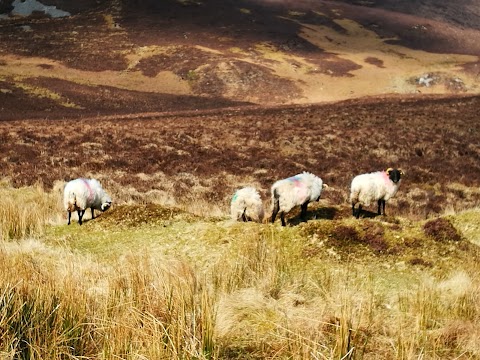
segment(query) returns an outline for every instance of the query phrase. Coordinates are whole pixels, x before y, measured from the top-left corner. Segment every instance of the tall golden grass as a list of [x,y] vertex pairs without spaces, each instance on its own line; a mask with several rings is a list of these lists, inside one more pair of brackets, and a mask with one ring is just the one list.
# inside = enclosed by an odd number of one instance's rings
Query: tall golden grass
[[3,181],[0,185],[0,239],[4,240],[13,239],[19,239],[30,236],[41,234],[45,224],[51,220],[59,211],[59,198],[56,194],[45,192],[42,186],[38,185],[34,187],[23,188],[17,189],[10,186],[7,182]]
[[[73,250],[69,241],[82,241],[72,234],[94,237],[109,217],[83,225],[62,225],[56,238],[39,230],[51,215],[57,197],[36,189],[18,189],[17,198],[39,201],[38,228],[31,227],[18,233],[15,241],[2,239],[0,246],[0,357],[7,359],[323,359],[480,359],[480,272],[474,265],[474,260],[448,267],[412,268],[392,258],[365,258],[353,254],[346,259],[340,259],[327,246],[316,256],[305,256],[305,247],[314,242],[320,246],[323,241],[300,231],[305,225],[284,228],[274,225],[192,221],[195,236],[183,240],[184,233],[173,234],[167,251],[150,251],[142,244],[144,231],[140,226],[133,240],[137,247],[126,247],[123,255],[112,258],[98,257],[87,249],[83,251]],[[439,255],[438,261],[448,262],[448,258]]]

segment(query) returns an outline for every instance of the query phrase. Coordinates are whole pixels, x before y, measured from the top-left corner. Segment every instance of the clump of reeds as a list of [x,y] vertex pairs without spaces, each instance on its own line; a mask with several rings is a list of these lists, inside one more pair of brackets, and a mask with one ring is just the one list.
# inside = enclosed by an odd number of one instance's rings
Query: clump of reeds
[[15,239],[20,239],[29,236],[37,235],[42,233],[45,224],[60,211],[58,195],[45,192],[41,186],[17,189],[8,187],[0,187],[0,239],[4,240]]

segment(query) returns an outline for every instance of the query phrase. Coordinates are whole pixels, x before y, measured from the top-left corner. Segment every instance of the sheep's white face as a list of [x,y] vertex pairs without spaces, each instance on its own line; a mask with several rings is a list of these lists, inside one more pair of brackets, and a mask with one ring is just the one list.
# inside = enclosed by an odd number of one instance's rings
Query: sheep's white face
[[111,207],[111,201],[107,202],[106,202],[101,205],[101,211],[103,211],[103,212],[107,210]]

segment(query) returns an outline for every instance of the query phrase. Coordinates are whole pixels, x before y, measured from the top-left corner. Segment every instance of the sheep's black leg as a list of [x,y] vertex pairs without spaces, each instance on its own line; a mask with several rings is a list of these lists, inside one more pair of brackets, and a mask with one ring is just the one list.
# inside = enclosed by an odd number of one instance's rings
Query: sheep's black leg
[[279,207],[276,205],[275,204],[272,214],[271,223],[274,223],[275,220],[279,210]]
[[362,209],[362,205],[360,204],[357,211],[356,216],[357,220],[359,217]]
[[82,218],[84,214],[85,210],[79,210],[77,211],[79,220],[78,221],[79,225],[82,225]]
[[68,211],[68,218],[67,225],[70,225],[71,221],[71,211]]
[[273,209],[271,222],[274,223],[276,217],[280,209],[279,202],[279,198],[277,193],[275,191],[274,194],[274,205]]
[[243,222],[247,222],[248,220],[246,214],[246,209],[244,209],[244,210],[241,217],[243,221]]
[[300,214],[302,221],[306,221],[307,207],[309,202],[308,201],[304,203],[301,206],[301,214]]
[[94,219],[95,218],[94,213],[94,209],[95,208],[91,207],[91,214],[92,214],[91,218]]
[[355,203],[352,203],[352,216],[356,217],[354,216],[356,216],[355,209]]
[[282,211],[280,214],[281,218],[282,226],[286,226],[285,215],[286,214]]
[[382,215],[382,207],[383,209],[383,215],[387,215],[385,213],[385,207],[386,201],[382,199],[378,200],[378,215]]

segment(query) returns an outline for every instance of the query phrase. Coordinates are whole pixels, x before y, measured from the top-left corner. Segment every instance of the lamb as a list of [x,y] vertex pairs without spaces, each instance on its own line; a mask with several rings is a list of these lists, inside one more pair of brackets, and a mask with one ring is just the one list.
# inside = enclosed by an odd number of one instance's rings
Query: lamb
[[[350,201],[352,205],[352,214],[358,219],[363,206],[369,206],[371,202],[377,201],[378,205],[378,215],[382,214],[381,208],[383,208],[383,215],[385,215],[385,203],[397,193],[401,182],[401,177],[405,173],[400,169],[389,168],[385,171],[381,171],[358,175],[352,181],[351,186]],[[358,211],[355,213],[355,205],[359,203]]]
[[273,209],[271,221],[273,224],[279,211],[280,213],[282,226],[286,226],[285,215],[287,213],[296,206],[301,205],[301,218],[304,222],[306,219],[306,213],[309,202],[315,201],[319,201],[322,190],[328,186],[323,183],[322,179],[311,173],[307,172],[303,172],[303,173],[284,179],[276,181],[271,188]]
[[241,220],[245,222],[249,221],[262,222],[264,216],[264,212],[263,205],[259,192],[255,188],[251,187],[245,187],[236,191],[232,198],[231,203],[231,216],[233,220],[237,221]]
[[78,223],[82,226],[82,219],[86,209],[90,207],[92,215],[92,219],[94,219],[94,209],[100,210],[103,212],[110,208],[112,201],[109,195],[104,190],[99,182],[95,179],[89,179],[79,178],[66,183],[64,190],[64,204],[65,208],[68,213],[68,220],[67,224],[70,225],[71,219],[71,212],[76,210],[78,214]]

